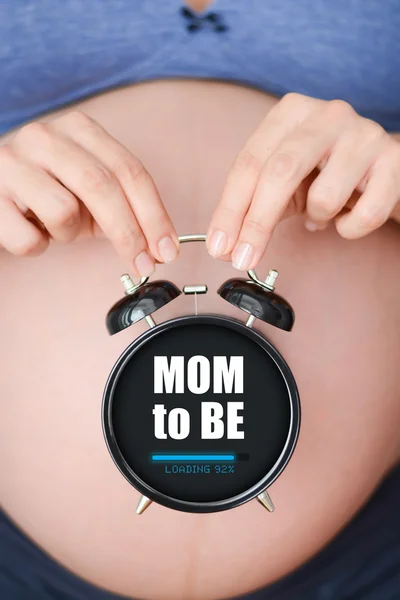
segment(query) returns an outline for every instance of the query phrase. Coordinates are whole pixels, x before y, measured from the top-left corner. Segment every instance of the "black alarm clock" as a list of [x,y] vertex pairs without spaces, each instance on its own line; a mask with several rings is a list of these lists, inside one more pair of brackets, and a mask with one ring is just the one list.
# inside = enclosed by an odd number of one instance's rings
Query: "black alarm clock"
[[[267,489],[283,471],[295,449],[300,427],[300,402],[295,379],[283,357],[270,341],[252,326],[259,319],[288,332],[294,325],[294,313],[287,301],[273,291],[278,272],[272,269],[265,281],[260,281],[254,271],[248,271],[248,279],[238,278],[228,280],[216,291],[222,298],[248,314],[246,322],[220,315],[197,314],[197,295],[207,293],[207,285],[188,285],[181,290],[169,281],[149,281],[145,277],[136,285],[127,274],[121,277],[126,295],[110,309],[105,320],[111,336],[144,318],[150,328],[130,344],[117,360],[108,378],[103,395],[102,418],[104,436],[110,453],[117,467],[129,482],[142,494],[136,512],[140,515],[153,501],[170,508],[188,512],[205,513],[230,509],[255,498],[271,512],[275,509]],[[157,325],[150,315],[182,294],[194,294],[196,314],[175,318]],[[179,237],[180,243],[205,241],[205,235],[190,234]]]

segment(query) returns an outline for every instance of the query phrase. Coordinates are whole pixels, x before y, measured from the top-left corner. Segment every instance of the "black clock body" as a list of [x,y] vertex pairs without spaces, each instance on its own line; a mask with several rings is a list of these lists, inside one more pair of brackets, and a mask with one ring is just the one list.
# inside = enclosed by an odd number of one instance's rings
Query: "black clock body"
[[116,465],[129,482],[146,497],[170,508],[188,512],[204,513],[230,509],[256,497],[269,487],[285,468],[296,446],[300,424],[300,402],[295,379],[285,360],[271,342],[256,330],[235,319],[214,315],[195,315],[176,318],[152,327],[129,345],[116,362],[110,374],[104,390],[102,412],[103,429],[108,448]]

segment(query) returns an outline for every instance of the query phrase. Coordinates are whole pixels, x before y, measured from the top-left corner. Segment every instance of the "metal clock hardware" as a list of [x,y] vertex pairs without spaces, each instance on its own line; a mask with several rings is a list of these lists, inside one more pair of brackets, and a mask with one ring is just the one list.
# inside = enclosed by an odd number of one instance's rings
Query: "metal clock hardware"
[[[246,323],[220,315],[198,314],[198,295],[209,292],[206,284],[185,285],[182,290],[167,280],[151,281],[146,276],[135,285],[127,273],[121,277],[126,293],[107,313],[106,324],[111,336],[144,318],[150,328],[134,340],[119,357],[108,378],[103,395],[102,418],[104,435],[110,454],[121,473],[142,495],[136,511],[140,515],[154,501],[167,507],[188,512],[213,512],[234,508],[256,497],[268,511],[273,512],[274,506],[267,489],[283,471],[295,448],[300,428],[300,403],[296,383],[288,365],[273,344],[252,326],[259,319],[289,332],[294,324],[294,312],[286,300],[274,292],[278,271],[270,270],[265,281],[261,281],[253,270],[248,272],[248,279],[233,278],[221,285],[217,292],[225,300],[248,314]],[[195,314],[171,319],[159,324],[154,323],[153,313],[182,294],[195,296]],[[205,241],[205,234],[188,234],[179,237],[180,243]]]

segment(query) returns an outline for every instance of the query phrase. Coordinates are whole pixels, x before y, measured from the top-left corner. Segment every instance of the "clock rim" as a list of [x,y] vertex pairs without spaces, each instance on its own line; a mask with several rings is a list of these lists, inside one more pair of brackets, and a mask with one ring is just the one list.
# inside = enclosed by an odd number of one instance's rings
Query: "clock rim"
[[[231,509],[241,505],[255,498],[265,490],[280,476],[287,465],[296,447],[299,435],[301,418],[300,398],[296,382],[292,372],[284,358],[274,345],[263,335],[253,328],[248,327],[242,322],[234,318],[211,314],[185,315],[168,320],[153,327],[143,333],[129,344],[116,361],[109,375],[104,389],[102,401],[102,429],[108,450],[115,464],[121,473],[135,489],[148,498],[166,507],[184,512],[199,513],[208,513]],[[157,490],[148,484],[136,474],[126,461],[119,447],[114,433],[112,419],[112,407],[114,390],[119,377],[131,356],[150,340],[167,330],[193,323],[200,324],[213,324],[225,327],[243,334],[259,345],[275,362],[285,382],[288,392],[291,414],[289,430],[285,444],[278,459],[270,471],[258,482],[240,494],[222,500],[207,502],[196,502],[183,500],[169,496]]]

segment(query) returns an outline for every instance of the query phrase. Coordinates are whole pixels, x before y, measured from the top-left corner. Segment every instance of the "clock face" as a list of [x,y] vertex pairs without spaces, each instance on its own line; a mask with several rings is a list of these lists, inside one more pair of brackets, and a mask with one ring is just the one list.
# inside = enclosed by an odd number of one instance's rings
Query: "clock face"
[[300,409],[296,386],[290,370],[276,349],[257,332],[234,320],[215,316],[193,316],[172,320],[151,329],[130,345],[117,362],[106,385],[103,404],[103,426],[109,449],[117,465],[130,482],[146,496],[169,507],[192,512],[209,512],[237,506],[260,493],[278,476],[291,456],[298,436]]

